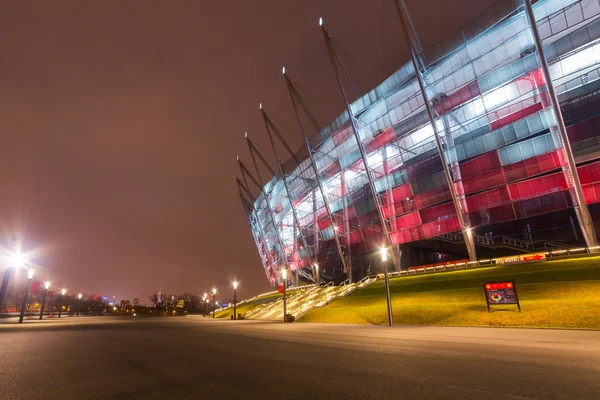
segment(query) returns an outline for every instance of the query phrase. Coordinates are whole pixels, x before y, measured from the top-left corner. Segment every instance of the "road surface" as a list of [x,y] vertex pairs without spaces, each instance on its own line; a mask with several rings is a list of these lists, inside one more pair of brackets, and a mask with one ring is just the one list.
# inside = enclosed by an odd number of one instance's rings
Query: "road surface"
[[95,317],[37,321],[0,326],[0,400],[22,399],[178,399],[346,399],[600,399],[600,332],[516,329],[363,326],[214,320],[191,316],[166,318]]

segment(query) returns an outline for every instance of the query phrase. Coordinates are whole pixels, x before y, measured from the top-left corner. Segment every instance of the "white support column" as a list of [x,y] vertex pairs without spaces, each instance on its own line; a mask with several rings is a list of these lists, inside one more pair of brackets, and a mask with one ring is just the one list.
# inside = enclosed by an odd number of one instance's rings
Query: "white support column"
[[[368,180],[369,187],[371,192],[382,228],[384,239],[386,243],[382,244],[386,247],[391,247],[393,243],[384,217],[381,208],[380,200],[377,194],[374,183],[374,179],[371,173],[370,168],[367,162],[366,155],[358,131],[356,124],[356,120],[353,115],[345,89],[341,79],[340,72],[338,66],[339,56],[335,51],[331,42],[331,37],[320,20],[320,25],[336,76],[338,85],[347,109],[350,120],[353,133],[365,168],[365,172]],[[397,262],[395,255],[393,259],[395,266]],[[343,63],[341,68],[345,69]]]
[[[302,136],[306,144],[311,165],[324,203],[338,252],[343,269],[347,271],[347,267],[344,254],[341,245],[337,230],[335,228],[336,226],[332,216],[330,207],[326,197],[322,182],[320,178],[314,157],[312,148],[310,141],[306,135],[303,123],[296,102],[298,94],[297,94],[291,81],[287,75],[284,67],[282,71],[284,76],[296,115],[299,123]],[[314,117],[309,114],[310,119],[314,119]]]
[[409,15],[406,9],[403,1],[396,0],[395,2],[401,22],[406,42],[409,47],[411,54],[411,59],[419,86],[434,134],[437,149],[442,161],[443,168],[452,199],[466,247],[468,255],[470,261],[476,261],[476,250],[471,229],[466,226],[459,202],[456,193],[456,189],[454,185],[437,127],[435,117],[425,89],[423,79],[415,51],[410,37],[417,37],[416,32],[409,32],[408,26],[412,26]]
[[584,197],[571,147],[563,117],[544,53],[543,44],[540,37],[531,3],[531,0],[524,0],[525,11],[533,38],[551,103],[556,121],[571,178],[574,191],[574,205],[579,224],[588,247],[594,247],[598,245],[596,231]]

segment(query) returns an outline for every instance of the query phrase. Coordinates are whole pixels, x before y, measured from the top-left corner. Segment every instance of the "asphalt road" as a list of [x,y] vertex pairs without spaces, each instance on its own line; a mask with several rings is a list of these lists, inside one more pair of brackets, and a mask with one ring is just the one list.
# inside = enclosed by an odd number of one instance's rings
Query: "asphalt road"
[[313,324],[288,324],[247,321],[215,321],[197,317],[163,318],[88,317],[79,319],[49,320],[0,326],[0,399],[112,399],[262,399],[545,399],[600,399],[600,332],[515,329],[361,326]]

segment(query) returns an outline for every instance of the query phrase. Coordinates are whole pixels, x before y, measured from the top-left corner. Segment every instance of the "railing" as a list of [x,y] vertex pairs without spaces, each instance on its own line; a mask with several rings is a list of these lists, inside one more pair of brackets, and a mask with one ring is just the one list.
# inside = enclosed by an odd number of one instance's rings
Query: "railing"
[[493,245],[494,243],[494,239],[492,238],[487,237],[483,236],[473,235],[474,241],[477,243],[485,245]]
[[512,238],[508,238],[504,237],[502,240],[504,244],[514,247],[516,247],[526,249],[534,249],[534,244],[530,242]]
[[447,234],[443,234],[436,236],[439,238],[444,239],[448,241],[455,242],[462,241],[463,239],[462,235],[461,234],[445,233]]
[[573,248],[574,247],[571,247],[556,243],[547,241],[543,243],[545,249],[554,250],[569,250]]
[[338,286],[344,286],[348,284],[349,283],[349,279],[344,280],[346,281],[341,282]]

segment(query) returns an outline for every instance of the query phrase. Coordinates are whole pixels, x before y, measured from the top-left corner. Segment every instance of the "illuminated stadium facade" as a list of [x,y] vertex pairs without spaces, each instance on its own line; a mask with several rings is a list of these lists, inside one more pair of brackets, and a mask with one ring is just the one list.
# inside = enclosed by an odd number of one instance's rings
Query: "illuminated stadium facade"
[[[412,59],[376,88],[349,104],[347,110],[328,127],[321,130],[291,79],[284,73],[293,104],[307,140],[305,145],[298,153],[277,154],[279,164],[268,177],[252,173],[240,162],[242,174],[237,181],[251,228],[268,279],[275,285],[281,267],[297,272],[293,278],[313,282],[317,267],[322,280],[359,280],[377,264],[374,254],[382,246],[391,247],[395,270],[456,259],[486,258],[566,245],[597,246],[594,222],[600,221],[600,149],[600,0],[533,0],[533,15],[521,1],[500,0],[457,34],[423,52],[402,0],[397,2],[400,19],[413,54]],[[344,97],[351,89],[344,64],[329,33],[321,27]],[[264,109],[262,114],[275,151],[274,141],[286,142]],[[264,161],[251,140],[247,139],[255,167]],[[553,85],[545,85],[548,73]],[[535,26],[528,22],[534,14]]]

